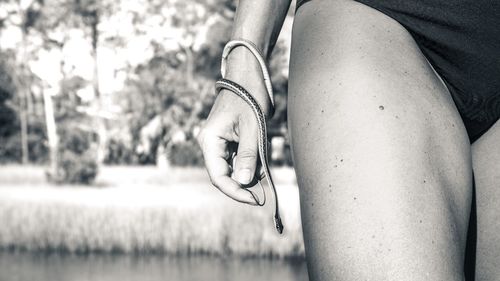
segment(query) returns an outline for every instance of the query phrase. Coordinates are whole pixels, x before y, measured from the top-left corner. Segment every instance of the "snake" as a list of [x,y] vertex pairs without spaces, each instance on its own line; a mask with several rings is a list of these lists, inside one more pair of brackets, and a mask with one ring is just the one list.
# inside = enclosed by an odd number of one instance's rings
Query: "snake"
[[[258,128],[258,150],[259,156],[266,180],[274,198],[274,225],[279,234],[282,234],[284,227],[280,216],[278,198],[275,186],[269,168],[267,154],[267,139],[266,118],[259,104],[247,90],[237,83],[227,79],[223,78],[216,81],[215,84],[216,94],[218,94],[223,88],[235,94],[246,102],[251,108],[257,120]],[[259,206],[264,206],[266,199],[266,194],[259,178],[258,182],[263,193],[263,201],[261,202],[256,198],[256,201]],[[252,196],[256,196],[252,192]]]

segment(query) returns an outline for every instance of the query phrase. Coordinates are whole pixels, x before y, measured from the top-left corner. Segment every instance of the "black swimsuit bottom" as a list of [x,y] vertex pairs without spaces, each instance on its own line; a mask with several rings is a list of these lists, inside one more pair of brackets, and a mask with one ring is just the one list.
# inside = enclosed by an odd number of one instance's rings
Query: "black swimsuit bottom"
[[[467,130],[471,142],[475,141],[491,127],[500,118],[500,1],[496,0],[355,0],[378,10],[396,20],[409,31],[424,55],[443,79],[451,94],[458,109]],[[297,9],[303,4],[311,0],[297,0]]]

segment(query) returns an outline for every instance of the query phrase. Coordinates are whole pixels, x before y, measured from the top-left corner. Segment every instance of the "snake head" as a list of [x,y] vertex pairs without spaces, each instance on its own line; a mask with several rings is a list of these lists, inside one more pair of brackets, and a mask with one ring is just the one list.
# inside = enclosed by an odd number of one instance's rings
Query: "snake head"
[[284,227],[282,223],[281,218],[279,216],[275,215],[274,220],[276,229],[280,235],[281,233],[282,235]]

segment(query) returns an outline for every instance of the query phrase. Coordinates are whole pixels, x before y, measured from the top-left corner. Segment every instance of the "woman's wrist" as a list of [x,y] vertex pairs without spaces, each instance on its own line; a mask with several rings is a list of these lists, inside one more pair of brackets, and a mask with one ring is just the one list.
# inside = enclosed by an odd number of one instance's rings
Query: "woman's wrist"
[[271,101],[268,95],[259,63],[252,53],[244,47],[237,47],[232,50],[228,57],[226,78],[239,84],[245,88],[256,100],[260,105],[267,116],[271,111]]
[[[270,1],[250,0],[239,0],[236,12],[231,38],[247,40],[253,43],[267,60],[277,39],[287,13],[291,0],[274,0]],[[272,112],[272,99],[268,94],[266,88],[266,83],[270,88],[269,83],[264,82],[264,78],[258,61],[251,52],[244,47],[238,47],[233,49],[227,58],[227,66],[225,69],[225,77],[243,86],[256,100],[261,106],[264,112],[268,117]]]

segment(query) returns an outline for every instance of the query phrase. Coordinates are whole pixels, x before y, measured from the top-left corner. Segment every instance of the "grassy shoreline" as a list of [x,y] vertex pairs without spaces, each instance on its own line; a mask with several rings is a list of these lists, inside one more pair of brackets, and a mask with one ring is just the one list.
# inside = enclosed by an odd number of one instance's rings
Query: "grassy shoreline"
[[231,255],[255,257],[301,258],[304,254],[304,250],[300,223],[298,193],[292,169],[278,168],[272,171],[275,176],[286,230],[283,236],[276,234],[273,227],[271,206],[259,207],[246,206],[232,201],[210,186],[204,169],[173,169],[166,171],[151,167],[103,167],[95,187],[77,186],[53,186],[46,183],[43,177],[43,167],[1,166],[0,171],[0,249],[39,251],[60,251],[72,253],[102,252],[109,253],[153,253],[175,255],[203,254],[224,256]]

